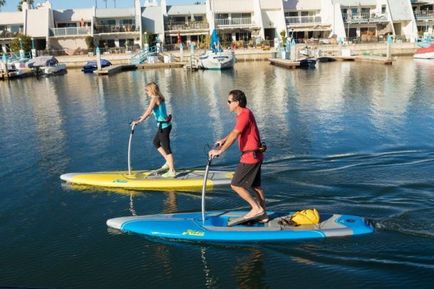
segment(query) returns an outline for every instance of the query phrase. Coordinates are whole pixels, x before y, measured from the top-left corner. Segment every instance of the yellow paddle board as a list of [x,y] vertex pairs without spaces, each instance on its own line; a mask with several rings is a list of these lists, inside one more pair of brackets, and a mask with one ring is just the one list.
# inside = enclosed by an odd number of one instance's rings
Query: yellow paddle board
[[[202,188],[205,170],[179,170],[174,178],[165,178],[153,171],[132,171],[130,175],[127,171],[98,172],[82,173],[69,173],[61,175],[60,179],[68,183],[100,187],[132,189],[143,190],[152,190],[167,191],[171,190],[186,191],[200,191]],[[211,189],[216,186],[230,185],[233,176],[233,172],[223,171],[209,171],[207,183],[207,189]]]

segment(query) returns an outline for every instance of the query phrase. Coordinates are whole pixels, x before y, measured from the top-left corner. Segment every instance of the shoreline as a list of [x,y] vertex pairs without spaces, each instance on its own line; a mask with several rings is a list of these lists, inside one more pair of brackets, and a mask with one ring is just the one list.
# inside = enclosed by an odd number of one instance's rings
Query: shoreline
[[[342,48],[349,48],[354,56],[384,56],[387,52],[386,43],[370,43],[368,44],[353,44],[344,46],[340,45],[327,45],[309,46],[309,49],[314,50],[319,49],[322,55],[333,56],[339,56]],[[271,58],[275,58],[278,53],[274,48],[267,50],[251,48],[242,48],[234,50],[235,55],[238,62],[257,61],[267,61]],[[175,51],[165,51],[161,53],[164,55],[169,55],[175,60],[168,63],[153,63],[143,64],[138,68],[175,67],[181,67],[190,61],[191,54],[189,50],[184,50],[181,58],[180,50]],[[66,64],[67,68],[81,68],[87,61],[96,60],[96,55],[74,55],[72,56],[56,56],[60,63]],[[412,43],[393,43],[391,46],[391,56],[413,56],[417,48],[416,44]],[[110,61],[113,65],[130,64],[130,58],[135,54],[131,53],[125,53],[123,54],[104,54],[100,57]],[[296,47],[298,51],[308,46],[299,43]],[[193,57],[198,57],[204,50],[196,50]]]

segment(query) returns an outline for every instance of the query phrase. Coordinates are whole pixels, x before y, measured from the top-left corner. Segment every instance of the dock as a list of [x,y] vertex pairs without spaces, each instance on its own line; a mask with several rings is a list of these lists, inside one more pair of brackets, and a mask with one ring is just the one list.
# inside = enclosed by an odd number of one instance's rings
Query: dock
[[286,68],[293,69],[298,68],[300,65],[300,61],[293,61],[285,59],[269,58],[270,64]]
[[[346,61],[365,62],[381,64],[387,65],[391,65],[394,61],[390,58],[378,56],[327,56],[330,58],[339,61]],[[269,58],[270,64],[290,69],[295,69],[300,67],[300,61],[293,61],[285,59]]]
[[121,72],[122,71],[128,71],[137,69],[137,66],[132,64],[124,64],[122,65],[114,65],[102,68],[101,70],[95,70],[94,73],[99,76],[102,75],[110,75]]
[[15,71],[6,72],[2,70],[0,70],[0,80],[6,80],[20,78],[32,77],[35,76],[34,72],[30,69],[27,70],[19,73],[18,73]]
[[188,63],[184,62],[171,62],[169,63],[148,63],[138,64],[137,67],[139,69],[143,69],[160,68],[181,68],[183,67]]
[[375,63],[387,65],[391,65],[394,61],[390,58],[379,56],[367,56],[360,55],[356,56],[336,56],[330,57],[335,59],[338,61],[347,61],[366,62]]

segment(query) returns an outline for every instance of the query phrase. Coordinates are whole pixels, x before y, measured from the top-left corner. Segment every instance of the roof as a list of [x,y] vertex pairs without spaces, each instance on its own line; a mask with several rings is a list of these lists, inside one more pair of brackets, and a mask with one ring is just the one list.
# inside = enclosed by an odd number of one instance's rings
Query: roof
[[168,15],[189,15],[206,14],[206,5],[204,4],[199,4],[197,5],[185,5],[167,6],[167,11]]
[[341,6],[352,6],[356,7],[363,6],[375,6],[377,5],[377,1],[375,0],[341,0],[340,2]]
[[96,9],[96,17],[99,18],[114,18],[131,17],[135,17],[135,9],[133,8],[110,8],[108,9]]
[[92,19],[93,9],[68,9],[64,10],[53,10],[53,12],[54,18],[56,22],[80,21],[81,19],[90,21]]

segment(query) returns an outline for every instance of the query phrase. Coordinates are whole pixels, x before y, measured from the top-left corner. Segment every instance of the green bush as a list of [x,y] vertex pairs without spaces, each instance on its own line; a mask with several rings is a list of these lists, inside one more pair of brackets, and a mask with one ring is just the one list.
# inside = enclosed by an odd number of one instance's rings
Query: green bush
[[[32,45],[32,41],[30,37],[26,35],[20,34],[12,40],[10,45],[11,51],[15,52],[19,52],[20,51],[22,45],[22,49],[26,52],[29,52],[31,49]],[[21,46],[20,43],[20,39],[21,41]]]

